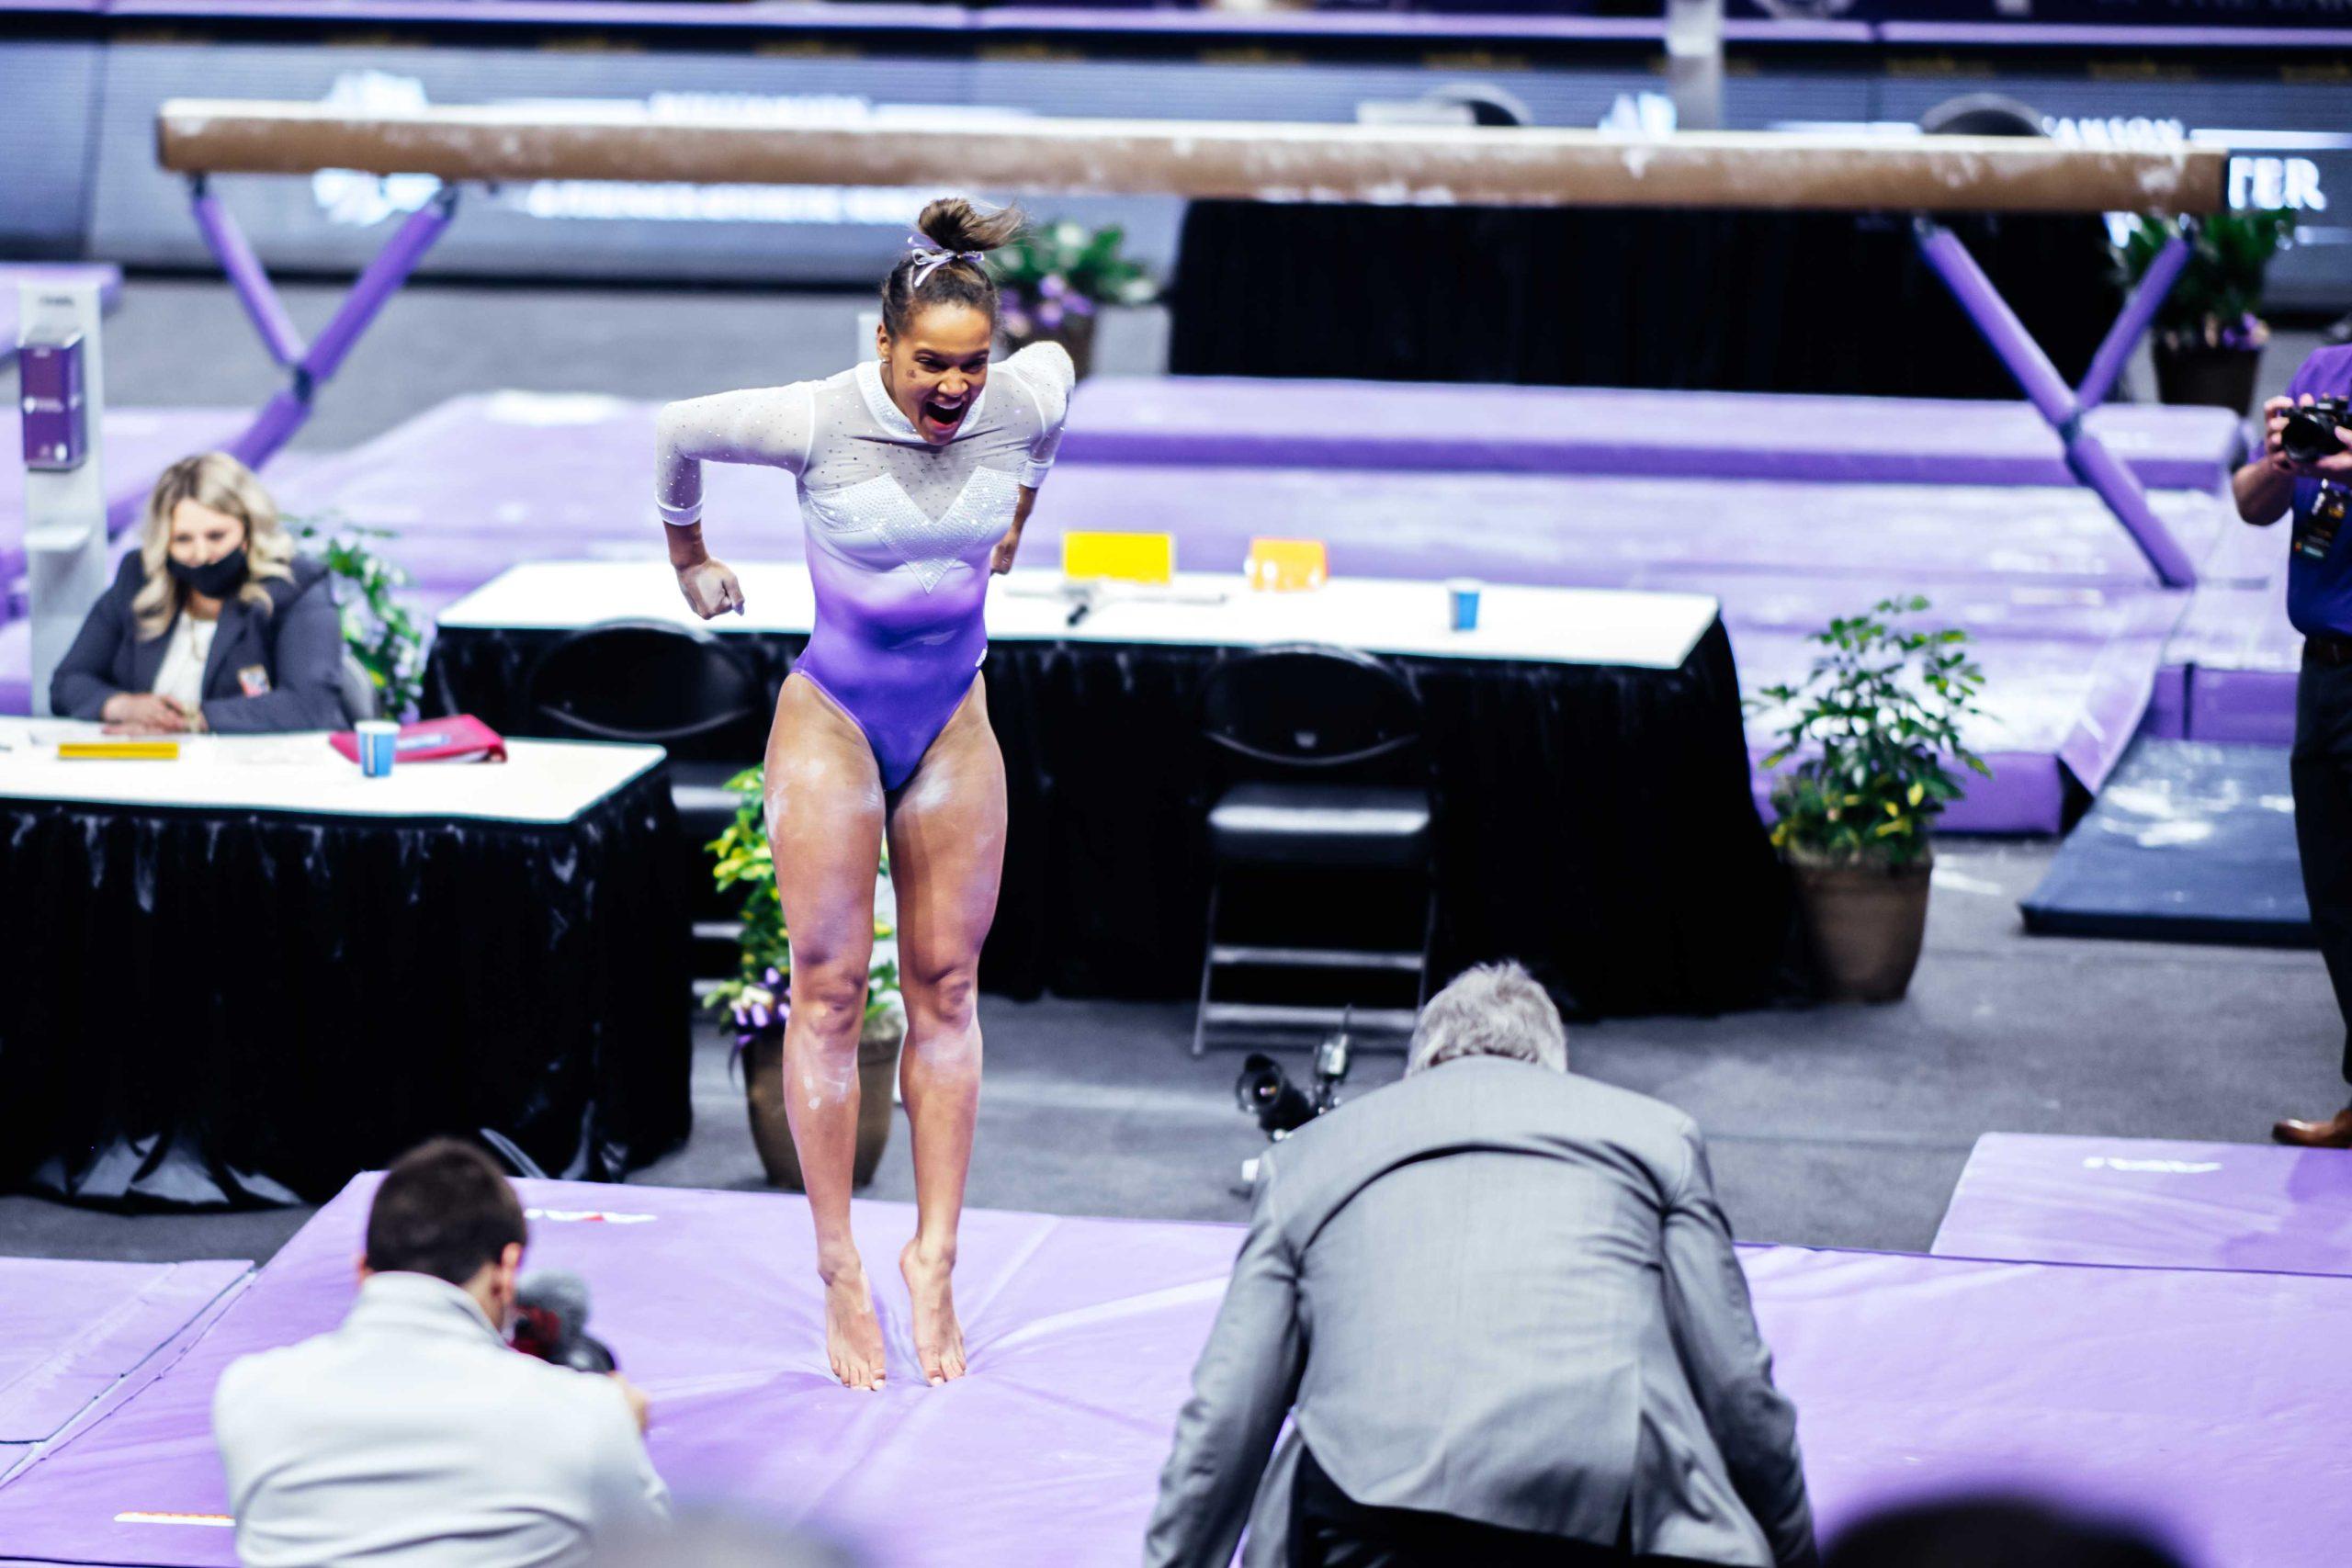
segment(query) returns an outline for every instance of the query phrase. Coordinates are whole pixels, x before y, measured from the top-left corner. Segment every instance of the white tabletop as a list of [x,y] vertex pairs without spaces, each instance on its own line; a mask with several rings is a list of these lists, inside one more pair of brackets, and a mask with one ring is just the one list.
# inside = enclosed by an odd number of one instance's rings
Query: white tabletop
[[67,721],[0,716],[0,798],[192,809],[236,809],[402,819],[446,818],[547,825],[569,822],[664,759],[661,747],[509,739],[507,762],[404,763],[382,779],[369,779],[331,747],[323,731],[268,736],[183,736],[176,761],[62,761],[56,753],[59,740],[96,739],[101,727]]
[[[1374,653],[1678,669],[1720,612],[1717,600],[1696,594],[1488,584],[1483,589],[1479,626],[1464,634],[1449,630],[1447,592],[1441,583],[1364,578],[1339,579],[1300,593],[1253,592],[1238,575],[1181,573],[1168,589],[1112,585],[1076,627],[1058,572],[1016,570],[990,590],[986,618],[991,640],[1151,643],[1246,648],[1294,641],[1319,642]],[[514,567],[442,611],[437,622],[444,628],[567,630],[623,617],[700,624],[683,602],[667,564],[656,561],[537,561]],[[707,623],[718,633],[807,633],[812,625],[813,602],[806,567],[793,562],[750,562],[735,566],[745,592],[745,613]]]

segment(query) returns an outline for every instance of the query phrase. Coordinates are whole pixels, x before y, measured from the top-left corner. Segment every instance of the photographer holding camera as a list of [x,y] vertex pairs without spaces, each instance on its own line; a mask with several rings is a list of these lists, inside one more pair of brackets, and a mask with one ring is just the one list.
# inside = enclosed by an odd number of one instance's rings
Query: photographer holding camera
[[[2346,447],[2346,395],[2352,395],[2352,345],[2320,348],[2298,369],[2285,395],[2264,404],[2264,453],[2234,474],[2232,485],[2239,514],[2248,523],[2266,526],[2291,509],[2288,604],[2290,621],[2306,637],[2298,685],[2291,774],[2300,858],[2312,918],[2347,1032],[2342,1070],[2352,1083],[2352,542],[2339,539],[2352,496],[2352,450]],[[2321,1121],[2282,1120],[2272,1130],[2278,1142],[2308,1146],[2352,1148],[2352,1107]]]
[[645,1397],[616,1376],[572,1371],[512,1349],[502,1333],[528,1288],[516,1280],[527,1227],[516,1192],[485,1154],[445,1138],[427,1143],[393,1164],[377,1190],[368,1222],[357,1300],[338,1330],[232,1362],[215,1391],[214,1425],[235,1517],[238,1558],[250,1568],[317,1568],[358,1562],[387,1568],[555,1568],[585,1562],[600,1537],[616,1529],[659,1529],[669,1518],[667,1492],[644,1451]]

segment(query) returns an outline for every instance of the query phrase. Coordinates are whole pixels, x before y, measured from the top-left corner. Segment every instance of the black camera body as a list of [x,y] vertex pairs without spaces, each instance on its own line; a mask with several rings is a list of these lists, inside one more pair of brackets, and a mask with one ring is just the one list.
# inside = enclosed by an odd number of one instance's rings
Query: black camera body
[[2309,465],[2345,448],[2344,430],[2352,424],[2352,399],[2335,397],[2315,399],[2312,403],[2288,410],[2281,435],[2281,453],[2293,462]]
[[1271,1140],[1278,1141],[1337,1106],[1339,1091],[1351,1066],[1351,1041],[1344,1027],[1317,1046],[1311,1091],[1293,1083],[1280,1064],[1261,1053],[1249,1055],[1234,1087],[1238,1109],[1254,1117]]

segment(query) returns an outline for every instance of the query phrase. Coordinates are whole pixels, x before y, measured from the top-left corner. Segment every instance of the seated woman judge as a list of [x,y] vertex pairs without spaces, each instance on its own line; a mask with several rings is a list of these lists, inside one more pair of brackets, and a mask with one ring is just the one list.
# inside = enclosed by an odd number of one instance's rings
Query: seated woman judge
[[193,732],[250,733],[337,728],[346,722],[339,695],[344,644],[327,570],[298,553],[260,480],[232,456],[209,452],[183,459],[162,473],[147,502],[140,549],[125,558],[113,585],[99,598],[52,678],[50,702],[56,716],[106,722],[108,733],[146,735]]

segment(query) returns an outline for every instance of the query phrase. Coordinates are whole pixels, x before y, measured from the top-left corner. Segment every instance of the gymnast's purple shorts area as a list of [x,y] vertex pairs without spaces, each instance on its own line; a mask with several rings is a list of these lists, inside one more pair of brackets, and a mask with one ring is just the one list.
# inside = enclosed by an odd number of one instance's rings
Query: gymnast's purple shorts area
[[875,574],[817,547],[808,555],[817,609],[811,637],[792,668],[840,707],[863,732],[875,756],[884,790],[896,791],[907,783],[970,688],[987,648],[983,613],[989,577],[985,570],[954,572],[927,593],[905,574]]

